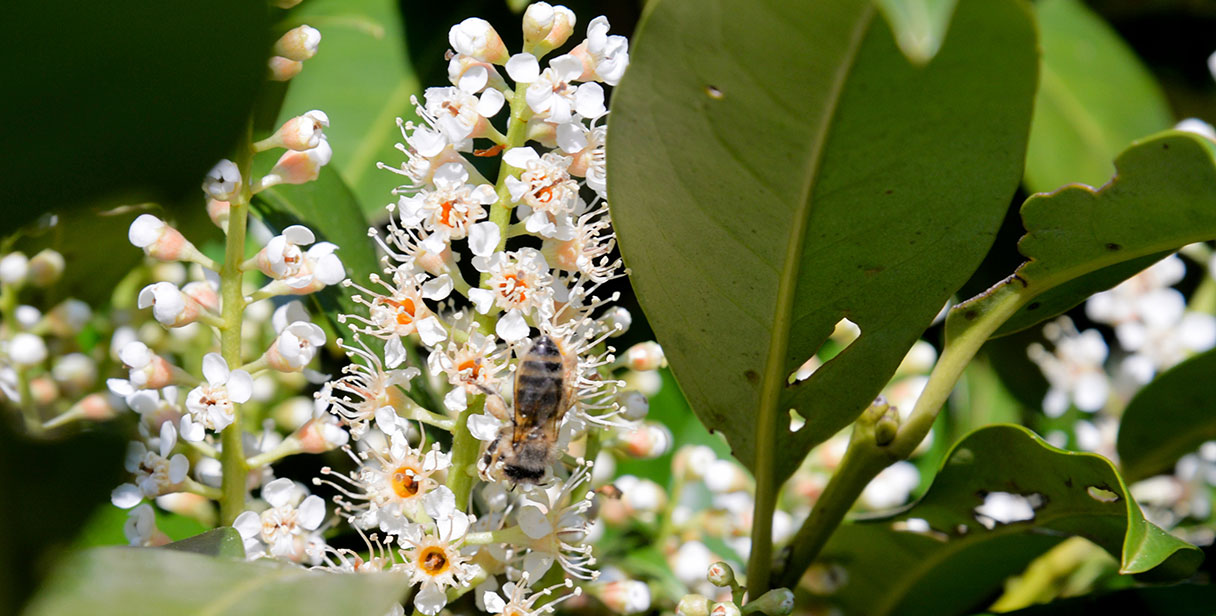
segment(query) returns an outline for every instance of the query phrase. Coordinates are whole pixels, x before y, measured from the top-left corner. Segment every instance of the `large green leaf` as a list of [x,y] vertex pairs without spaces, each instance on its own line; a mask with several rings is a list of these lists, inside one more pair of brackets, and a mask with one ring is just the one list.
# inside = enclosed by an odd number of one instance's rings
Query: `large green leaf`
[[312,109],[321,109],[328,114],[331,124],[325,132],[334,151],[332,163],[352,190],[364,212],[371,216],[384,215],[384,204],[396,201],[389,191],[403,182],[402,177],[376,168],[377,161],[396,166],[403,156],[393,146],[402,139],[394,121],[397,116],[412,116],[410,96],[419,92],[419,85],[407,61],[400,14],[394,0],[310,0],[292,14],[293,21],[310,24],[322,33],[322,41],[317,55],[307,61],[304,71],[293,79],[280,113],[279,123]]
[[1108,180],[1114,171],[1110,161],[1134,140],[1170,127],[1173,123],[1167,101],[1148,71],[1114,30],[1077,0],[1043,0],[1035,4],[1042,49],[1041,82],[1036,100],[1024,181],[1031,191],[1049,191],[1075,181],[1097,187]]
[[245,559],[245,552],[242,538],[235,528],[228,526],[224,526],[182,540],[167,544],[163,548],[212,556],[218,556],[239,559]]
[[[709,428],[725,432],[735,455],[753,470],[769,464],[777,481],[789,475],[810,448],[852,421],[875,396],[948,297],[965,281],[986,252],[1018,181],[1035,78],[1035,49],[1032,23],[1022,4],[1003,0],[962,1],[945,44],[931,63],[917,69],[901,53],[869,0],[823,3],[665,0],[652,6],[637,36],[631,67],[615,96],[609,135],[610,198],[620,243],[639,299],[695,412]],[[860,326],[861,337],[805,381],[790,386],[788,377],[818,350],[844,316]],[[788,430],[791,407],[808,421],[798,432]]]
[[[337,252],[350,278],[364,285],[370,273],[379,271],[373,240],[368,237],[368,224],[353,194],[336,171],[328,166],[323,168],[318,180],[300,185],[283,185],[270,188],[254,196],[254,211],[277,232],[292,224],[303,224],[315,232],[318,241],[328,241],[340,246]],[[351,300],[352,290],[334,284],[313,295],[337,331],[345,333],[345,326],[338,326],[337,313],[363,312],[362,308]]]
[[1212,385],[1216,372],[1216,349],[1189,359],[1160,375],[1136,394],[1125,410],[1120,422],[1117,447],[1124,475],[1130,480],[1139,480],[1159,472],[1168,472],[1180,457],[1193,451],[1206,441],[1216,439],[1216,402],[1212,395]]
[[1002,612],[1003,616],[1074,616],[1078,614],[1135,614],[1139,616],[1211,616],[1216,600],[1216,586],[1196,584],[1175,584],[1177,585],[1140,587],[1065,599],[1010,612]]
[[950,22],[957,0],[874,0],[885,16],[895,34],[896,41],[903,52],[910,60],[919,64],[927,63],[939,50]]
[[107,547],[91,549],[71,556],[31,605],[28,615],[39,616],[86,613],[99,616],[134,614],[260,615],[267,614],[353,614],[382,616],[401,599],[409,585],[405,577],[393,574],[332,574],[268,562],[244,562],[173,550],[150,548]]
[[11,119],[0,135],[0,151],[5,152],[5,192],[0,237],[49,211],[63,207],[108,202],[176,201],[185,196],[198,196],[202,177],[219,159],[225,157],[239,136],[264,76],[270,40],[268,3],[230,0],[201,3],[162,3],[139,0],[110,0],[103,2],[49,2],[41,0],[6,1],[0,27],[0,54],[5,60],[4,88],[7,95],[0,98],[0,117]]
[[[1120,561],[1122,573],[1177,579],[1191,574],[1203,558],[1199,550],[1146,521],[1111,462],[1097,455],[1058,450],[1020,426],[995,424],[972,433],[954,447],[924,498],[893,516],[841,525],[821,554],[819,563],[843,566],[848,580],[832,598],[852,614],[879,616],[891,614],[944,616],[965,613],[992,595],[1006,577],[1022,570],[1031,560],[1069,535],[1083,536],[1106,549]],[[990,529],[979,521],[976,510],[991,493],[1016,494],[1038,503],[1032,519],[995,525]],[[932,529],[928,533],[895,529],[913,519],[922,520]]]
[[1027,200],[1020,210],[1027,232],[1017,246],[1027,260],[1008,279],[953,310],[947,327],[952,331],[997,306],[1012,315],[996,332],[996,336],[1024,329],[1075,306],[1097,291],[1106,290],[1185,244],[1216,238],[1216,143],[1191,133],[1171,131],[1135,143],[1115,161],[1117,173],[1112,181],[1098,190],[1075,184],[1050,194],[1035,194]]

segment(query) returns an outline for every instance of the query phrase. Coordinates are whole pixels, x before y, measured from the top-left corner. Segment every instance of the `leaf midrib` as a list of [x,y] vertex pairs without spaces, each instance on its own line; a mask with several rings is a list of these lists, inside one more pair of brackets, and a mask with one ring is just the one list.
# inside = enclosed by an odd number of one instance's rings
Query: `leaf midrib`
[[755,446],[755,473],[758,484],[766,480],[774,484],[778,407],[781,390],[786,381],[786,357],[788,353],[793,307],[806,235],[806,223],[811,205],[811,197],[819,174],[831,127],[844,87],[875,14],[876,10],[873,4],[866,4],[852,31],[844,60],[840,63],[830,85],[827,107],[819,118],[819,129],[809,150],[805,181],[800,192],[801,200],[792,225],[777,293],[777,297],[757,416]]

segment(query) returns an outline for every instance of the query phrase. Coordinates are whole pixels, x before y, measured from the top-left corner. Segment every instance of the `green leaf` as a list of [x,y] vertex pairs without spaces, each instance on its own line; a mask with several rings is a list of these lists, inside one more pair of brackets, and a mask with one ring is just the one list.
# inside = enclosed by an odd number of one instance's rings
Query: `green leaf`
[[71,555],[43,591],[35,599],[27,613],[33,616],[84,613],[101,616],[137,613],[158,614],[223,614],[227,616],[273,614],[356,614],[382,616],[400,599],[408,587],[407,579],[397,574],[343,574],[327,573],[268,562],[242,562],[179,551],[150,548],[107,547],[93,549]]
[[313,109],[320,109],[328,115],[331,125],[325,132],[333,150],[332,164],[351,188],[362,210],[369,216],[384,216],[383,206],[396,200],[389,192],[403,182],[400,176],[376,167],[377,161],[396,166],[403,158],[393,145],[401,139],[395,117],[413,114],[409,98],[421,90],[407,60],[398,5],[392,0],[311,0],[292,13],[292,20],[311,25],[322,33],[322,41],[317,55],[307,61],[301,74],[293,78],[279,115],[279,123]]
[[946,34],[957,0],[875,0],[894,32],[897,43],[904,54],[914,63],[922,65],[930,61],[938,51]]
[[1009,612],[1003,612],[1001,616],[1074,616],[1078,614],[1135,614],[1139,616],[1212,616],[1212,606],[1216,604],[1216,586],[1196,584],[1177,584],[1168,586],[1139,587],[1066,599]]
[[1050,191],[1074,181],[1096,187],[1107,181],[1114,171],[1110,161],[1134,140],[1170,127],[1173,122],[1167,101],[1148,71],[1114,30],[1077,0],[1043,0],[1035,4],[1042,51],[1041,80],[1036,102],[1026,163],[1025,182],[1030,191]]
[[[253,203],[255,212],[274,229],[280,230],[293,224],[303,224],[314,232],[318,241],[329,241],[339,246],[337,253],[351,279],[363,283],[371,272],[379,271],[373,241],[367,236],[368,224],[352,193],[336,171],[328,166],[323,168],[317,180],[305,184],[275,186],[256,195]],[[345,331],[345,326],[337,324],[338,313],[362,312],[360,306],[351,300],[352,291],[339,285],[332,285],[313,295],[337,332]]]
[[[842,525],[822,552],[819,563],[844,566],[848,580],[830,600],[841,604],[849,614],[884,615],[944,615],[965,613],[990,598],[1006,577],[1022,570],[1030,561],[1069,535],[1079,535],[1103,547],[1120,561],[1122,574],[1146,573],[1159,579],[1179,579],[1193,572],[1202,559],[1201,551],[1146,521],[1113,464],[1099,455],[1058,450],[1021,426],[999,425],[982,428],[958,442],[922,500],[891,516]],[[987,494],[999,492],[1020,495],[1038,503],[1033,519],[986,527],[975,516]],[[896,531],[896,524],[915,518],[928,523],[930,532]]]
[[0,221],[0,237],[47,212],[64,207],[109,202],[178,201],[184,196],[201,197],[199,187],[205,172],[228,153],[242,130],[264,76],[269,45],[269,13],[266,2],[227,0],[203,3],[151,3],[141,0],[115,0],[103,2],[52,2],[21,0],[6,3],[4,19],[0,23],[0,57],[5,57],[5,95],[0,103],[0,117],[15,119],[0,136],[0,147],[6,154],[5,215]]
[[1212,396],[1212,379],[1216,372],[1216,350],[1192,357],[1158,376],[1132,398],[1121,418],[1117,442],[1117,449],[1124,474],[1132,482],[1160,472],[1169,472],[1180,457],[1195,450],[1206,441],[1216,439],[1216,402]]
[[235,528],[229,526],[225,526],[208,531],[201,534],[162,546],[167,549],[210,556],[217,556],[238,559],[245,559],[245,552],[242,538]]
[[1017,246],[1027,260],[1008,279],[952,310],[947,329],[952,331],[1002,303],[1013,315],[994,333],[998,336],[1024,329],[1077,305],[1094,293],[1111,287],[1184,245],[1216,238],[1216,143],[1191,133],[1171,131],[1135,143],[1116,160],[1117,175],[1098,191],[1076,184],[1052,193],[1032,195],[1020,209],[1027,232]]
[[[740,0],[668,1],[653,5],[635,41],[630,70],[615,94],[608,149],[613,217],[636,292],[691,406],[708,428],[725,432],[735,455],[753,470],[771,464],[776,481],[788,476],[809,449],[851,422],[873,399],[946,300],[967,278],[988,248],[1019,179],[1036,67],[1033,26],[1021,3],[985,0],[961,2],[949,37],[934,61],[921,69],[908,64],[870,1],[756,4]],[[862,336],[805,381],[788,387],[788,377],[819,349],[844,316],[860,326]],[[808,421],[800,431],[788,431],[791,407]]]

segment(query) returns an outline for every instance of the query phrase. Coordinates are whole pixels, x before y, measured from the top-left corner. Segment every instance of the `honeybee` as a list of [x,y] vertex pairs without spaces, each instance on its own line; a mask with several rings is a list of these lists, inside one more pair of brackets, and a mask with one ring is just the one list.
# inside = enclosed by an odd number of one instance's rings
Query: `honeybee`
[[489,446],[483,459],[484,468],[492,469],[502,462],[502,474],[517,483],[536,483],[542,478],[556,455],[559,422],[574,402],[577,378],[577,356],[564,350],[559,343],[546,334],[542,334],[521,354],[515,371],[513,413],[508,414],[502,398],[495,393],[487,390],[487,410],[506,423]]

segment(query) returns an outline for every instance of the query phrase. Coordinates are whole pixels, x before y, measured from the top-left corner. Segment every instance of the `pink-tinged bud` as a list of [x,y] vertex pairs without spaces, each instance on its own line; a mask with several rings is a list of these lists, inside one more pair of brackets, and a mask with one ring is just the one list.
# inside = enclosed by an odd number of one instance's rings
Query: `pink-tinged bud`
[[710,611],[710,616],[741,616],[741,611],[738,606],[731,602],[714,603]]
[[323,130],[329,126],[329,120],[327,114],[319,110],[313,110],[289,120],[282,125],[272,138],[267,140],[267,145],[279,146],[296,151],[305,151],[317,147],[325,139]]
[[642,459],[652,459],[664,455],[669,450],[673,440],[670,431],[663,425],[652,422],[647,422],[641,424],[634,429],[619,435],[616,446],[629,456]]
[[326,139],[322,138],[317,147],[303,151],[289,151],[283,154],[268,174],[259,180],[254,192],[279,184],[300,184],[315,180],[319,175],[321,168],[329,162],[332,156],[332,151]]
[[449,81],[463,91],[470,93],[480,92],[488,87],[501,91],[510,90],[496,67],[492,64],[467,55],[458,54],[449,59],[448,70]]
[[299,440],[301,451],[308,453],[322,453],[345,445],[349,440],[349,434],[333,421],[328,421],[326,417],[312,419],[303,425],[297,432],[295,437]]
[[482,61],[497,64],[505,63],[509,54],[499,35],[489,22],[479,18],[471,17],[451,27],[449,31],[449,42],[453,50],[460,54],[470,56]]
[[323,330],[317,325],[304,321],[297,321],[286,326],[265,353],[264,357],[272,368],[281,372],[296,372],[302,370],[315,356],[317,348],[324,345],[326,338]]
[[33,285],[40,287],[47,287],[59,280],[65,268],[65,258],[58,252],[49,248],[41,251],[29,260],[29,278]]
[[118,411],[114,403],[114,397],[110,394],[94,393],[86,396],[78,402],[75,406],[87,420],[101,421],[110,419],[116,416]]
[[167,511],[201,520],[213,520],[215,516],[215,508],[212,502],[207,498],[197,494],[186,492],[178,492],[173,494],[161,495],[156,498],[157,505]]
[[683,596],[677,605],[675,612],[677,616],[708,616],[710,603],[706,597],[698,594],[691,594]]
[[155,216],[148,214],[143,214],[136,218],[129,229],[129,241],[135,246],[143,249],[148,256],[161,261],[176,261],[197,252],[193,245],[178,231]]
[[719,587],[725,587],[735,585],[736,581],[736,576],[732,567],[727,563],[723,561],[718,561],[709,566],[706,576],[708,581],[712,584]]
[[29,260],[27,256],[20,252],[14,252],[6,255],[0,259],[0,283],[11,285],[19,285],[25,282],[29,272]]
[[195,301],[201,306],[214,312],[218,312],[220,308],[220,299],[216,288],[211,282],[203,281],[196,281],[187,284],[181,288],[182,293]]
[[276,55],[271,57],[268,63],[270,71],[269,78],[273,81],[288,81],[299,73],[303,67],[302,63],[288,58]]
[[647,584],[637,580],[630,580],[626,579],[609,582],[599,586],[593,593],[612,611],[619,614],[634,614],[646,611],[651,607],[651,593]]
[[624,364],[630,369],[638,371],[653,370],[666,366],[666,361],[662,348],[656,342],[648,341],[633,346],[626,352],[623,358]]
[[553,6],[546,2],[536,2],[526,9],[523,20],[524,45],[525,49],[532,50],[539,56],[564,44],[572,34],[577,20],[573,11],[561,5]]
[[321,40],[321,32],[307,25],[301,25],[287,32],[274,43],[273,53],[293,61],[304,61],[314,56]]
[[30,380],[29,384],[32,398],[36,404],[44,406],[53,403],[59,396],[59,388],[50,376],[43,375]]
[[184,293],[171,283],[165,282],[158,282],[146,286],[139,292],[137,306],[141,309],[152,308],[155,319],[165,327],[179,327],[197,321],[202,309],[198,302]]
[[153,352],[142,342],[137,340],[127,343],[119,352],[121,361],[130,368],[129,379],[131,386],[137,389],[159,389],[172,384],[172,366],[163,358]]
[[230,202],[214,199],[210,199],[206,206],[208,215],[214,224],[222,229],[226,229],[230,214],[231,207]]

